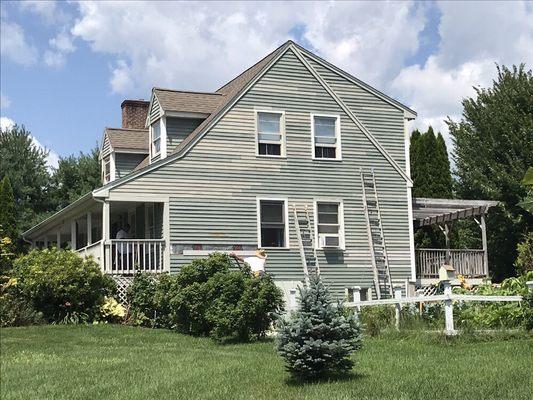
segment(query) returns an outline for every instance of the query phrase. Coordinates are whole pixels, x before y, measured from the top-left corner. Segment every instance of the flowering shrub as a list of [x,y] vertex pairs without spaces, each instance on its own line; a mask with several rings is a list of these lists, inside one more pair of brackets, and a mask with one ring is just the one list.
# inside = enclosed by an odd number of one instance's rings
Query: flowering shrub
[[106,296],[111,296],[117,288],[112,279],[101,272],[99,267],[93,260],[80,257],[76,252],[55,249],[35,250],[15,260],[11,277],[17,279],[17,284],[8,289],[8,294],[26,300],[36,311],[41,312],[45,320],[49,322],[65,322],[63,323],[90,321],[98,316],[100,306],[104,303]]
[[125,308],[112,297],[104,297],[104,303],[100,307],[100,318],[107,322],[118,322],[122,320],[126,315]]

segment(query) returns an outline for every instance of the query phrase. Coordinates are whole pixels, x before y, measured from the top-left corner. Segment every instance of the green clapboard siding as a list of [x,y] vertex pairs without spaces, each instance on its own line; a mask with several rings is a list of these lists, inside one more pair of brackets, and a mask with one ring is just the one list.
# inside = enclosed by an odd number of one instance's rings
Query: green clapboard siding
[[[170,239],[172,244],[235,245],[258,246],[256,197],[285,197],[290,204],[308,204],[311,208],[314,199],[341,198],[344,204],[346,251],[318,251],[322,274],[337,294],[343,293],[346,286],[372,287],[371,262],[362,202],[359,168],[374,168],[381,205],[385,239],[388,247],[392,279],[398,281],[410,278],[409,226],[407,189],[406,182],[377,150],[294,55],[289,50],[185,156],[111,190],[122,194],[161,194],[170,196]],[[322,73],[344,100],[383,144],[400,165],[405,165],[403,112],[338,76],[320,68]],[[254,109],[270,108],[285,111],[286,145],[287,158],[262,158],[255,155],[255,132]],[[341,121],[342,161],[320,161],[312,159],[310,113],[339,114]],[[268,270],[279,280],[302,280],[302,268],[293,220],[290,212],[290,249],[269,250]],[[171,256],[171,271],[176,271],[192,258],[177,254]]]
[[196,128],[200,125],[203,119],[184,118],[166,117],[167,143],[167,153],[170,154],[178,144]]
[[132,172],[134,168],[142,162],[146,158],[147,154],[142,154],[120,153],[115,153],[115,159],[116,177],[119,178],[124,176]]

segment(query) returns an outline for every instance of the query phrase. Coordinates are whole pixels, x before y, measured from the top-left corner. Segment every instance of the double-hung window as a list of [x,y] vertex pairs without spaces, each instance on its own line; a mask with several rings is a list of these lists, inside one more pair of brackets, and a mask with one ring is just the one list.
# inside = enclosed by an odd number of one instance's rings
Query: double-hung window
[[159,120],[152,124],[152,130],[151,128],[152,133],[151,138],[152,153],[152,157],[160,153],[161,149],[161,121]]
[[315,220],[316,220],[317,243],[319,248],[328,248],[326,247],[341,248],[344,246],[342,212],[342,204],[338,202],[328,202],[318,201],[316,204]]
[[312,114],[311,116],[312,130],[313,154],[313,158],[318,159],[341,159],[340,130],[340,120],[339,116],[335,116]]
[[258,201],[259,217],[259,247],[288,247],[288,235],[287,204],[286,200],[271,200],[262,199]]
[[111,168],[110,164],[111,164],[110,156],[109,155],[104,158],[103,178],[105,184],[106,183],[110,182],[111,174]]
[[284,134],[284,113],[275,111],[257,111],[256,114],[257,136],[257,154],[259,155],[285,157]]

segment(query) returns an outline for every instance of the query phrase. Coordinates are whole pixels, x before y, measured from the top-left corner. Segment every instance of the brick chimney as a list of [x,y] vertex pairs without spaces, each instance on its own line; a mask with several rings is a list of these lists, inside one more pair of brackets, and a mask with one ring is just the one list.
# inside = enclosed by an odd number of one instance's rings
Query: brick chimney
[[142,100],[124,100],[121,105],[122,113],[122,128],[137,129],[144,129],[148,112],[149,102]]

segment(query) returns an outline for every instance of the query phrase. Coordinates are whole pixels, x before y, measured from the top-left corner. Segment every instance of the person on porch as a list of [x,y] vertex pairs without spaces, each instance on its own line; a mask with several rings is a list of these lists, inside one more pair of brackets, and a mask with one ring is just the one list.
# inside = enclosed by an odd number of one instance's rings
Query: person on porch
[[[130,263],[134,263],[133,262],[131,255],[128,244],[121,242],[118,246],[119,259],[118,262],[121,269],[129,269],[128,259]],[[131,226],[127,223],[116,233],[116,239],[129,239],[129,233]]]
[[265,266],[267,258],[267,252],[263,249],[257,249],[254,256],[243,258],[239,256],[234,253],[230,253],[229,256],[234,258],[238,262],[243,262],[249,265],[252,273],[256,277],[260,277],[264,275],[265,271]]

